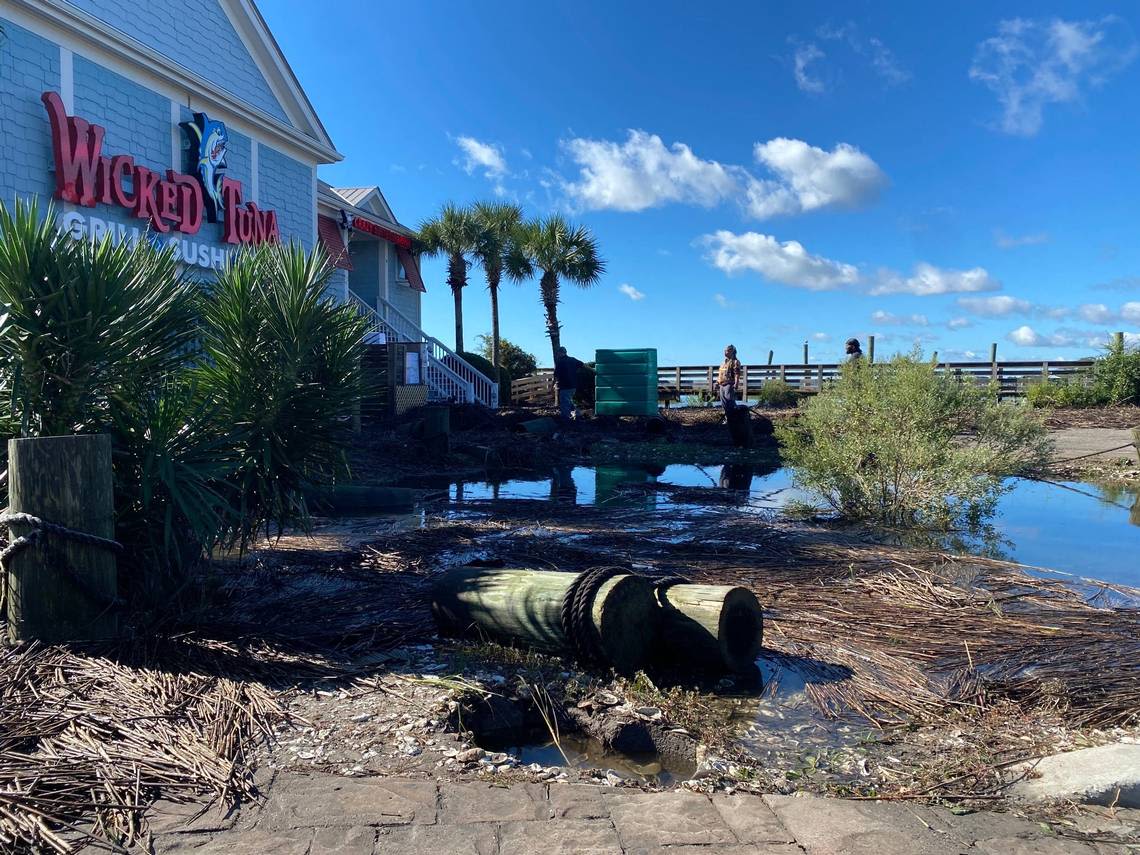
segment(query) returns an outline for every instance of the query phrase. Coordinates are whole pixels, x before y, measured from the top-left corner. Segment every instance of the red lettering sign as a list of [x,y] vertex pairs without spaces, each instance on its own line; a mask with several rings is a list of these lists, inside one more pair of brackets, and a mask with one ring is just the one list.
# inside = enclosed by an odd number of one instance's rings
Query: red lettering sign
[[[103,156],[105,129],[78,117],[67,115],[61,98],[56,92],[46,92],[41,96],[50,120],[56,180],[55,198],[86,207],[102,204],[127,208],[137,217],[148,220],[157,233],[166,234],[175,228],[185,234],[196,234],[202,226],[205,206],[202,186],[198,178],[171,170],[162,175],[136,163],[130,155]],[[223,177],[224,215],[223,240],[229,243],[248,243],[279,242],[280,236],[275,211],[260,211],[254,203],[242,204],[241,183]]]

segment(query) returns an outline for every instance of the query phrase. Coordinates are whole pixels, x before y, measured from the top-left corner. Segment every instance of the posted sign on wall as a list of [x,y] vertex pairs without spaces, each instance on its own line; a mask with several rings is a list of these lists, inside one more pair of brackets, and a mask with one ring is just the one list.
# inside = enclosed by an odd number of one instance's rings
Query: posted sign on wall
[[[281,240],[275,210],[261,211],[253,201],[242,204],[242,183],[224,176],[228,133],[224,125],[201,113],[194,114],[194,121],[181,123],[191,142],[193,175],[167,169],[163,175],[136,162],[130,154],[105,155],[102,151],[105,129],[78,117],[67,115],[60,95],[47,91],[42,97],[51,125],[57,199],[84,207],[94,207],[99,204],[127,209],[133,217],[147,221],[157,236],[171,234],[196,235],[205,221],[223,223],[222,240],[229,244],[256,244]],[[187,263],[201,263],[201,252]],[[78,223],[72,215],[70,226],[74,231]]]

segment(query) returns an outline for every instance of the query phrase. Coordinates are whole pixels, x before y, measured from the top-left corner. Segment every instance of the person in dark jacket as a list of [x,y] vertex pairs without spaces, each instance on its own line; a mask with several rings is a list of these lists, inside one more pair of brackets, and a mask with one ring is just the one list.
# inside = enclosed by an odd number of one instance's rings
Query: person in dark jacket
[[863,355],[859,340],[855,338],[851,338],[847,340],[845,348],[848,363],[862,359]]
[[554,376],[557,392],[557,397],[561,419],[568,420],[576,415],[574,400],[579,370],[582,365],[581,361],[569,355],[565,347],[560,347],[554,368]]

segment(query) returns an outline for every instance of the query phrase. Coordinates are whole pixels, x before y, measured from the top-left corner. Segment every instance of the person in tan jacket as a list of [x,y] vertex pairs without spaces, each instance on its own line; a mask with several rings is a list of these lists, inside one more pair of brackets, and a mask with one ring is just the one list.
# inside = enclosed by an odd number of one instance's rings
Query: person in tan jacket
[[734,345],[730,344],[724,350],[724,359],[718,372],[717,381],[720,401],[724,409],[726,417],[731,417],[736,407],[736,390],[742,374],[742,366],[737,357],[737,352]]

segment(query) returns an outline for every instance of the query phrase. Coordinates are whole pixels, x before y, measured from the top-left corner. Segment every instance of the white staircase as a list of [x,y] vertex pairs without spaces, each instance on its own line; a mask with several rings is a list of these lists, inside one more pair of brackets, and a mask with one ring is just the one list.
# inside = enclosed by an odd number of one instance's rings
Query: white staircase
[[379,311],[350,290],[349,302],[368,325],[366,335],[383,334],[387,342],[405,342],[419,345],[422,377],[429,390],[429,399],[436,401],[453,401],[457,403],[477,403],[492,409],[498,408],[499,386],[494,380],[485,376],[436,338],[428,335],[414,322],[381,298]]

